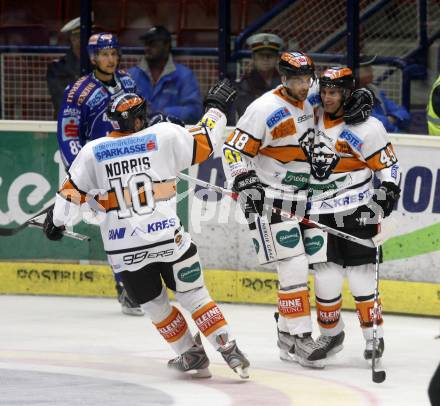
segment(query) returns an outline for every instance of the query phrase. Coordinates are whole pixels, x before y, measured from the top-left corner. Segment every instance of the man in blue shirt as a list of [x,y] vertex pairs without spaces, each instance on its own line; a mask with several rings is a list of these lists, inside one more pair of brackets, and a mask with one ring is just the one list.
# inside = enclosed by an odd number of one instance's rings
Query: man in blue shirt
[[160,112],[169,115],[174,116],[187,123],[196,123],[202,113],[202,100],[198,83],[191,69],[180,64],[174,63],[171,53],[171,35],[165,27],[155,25],[139,38],[144,42],[145,56],[138,65],[129,69],[130,74],[136,83],[137,93],[147,100],[152,113]]
[[371,115],[381,121],[388,133],[392,133],[405,132],[409,125],[411,116],[404,106],[399,105],[387,97],[386,96],[384,91],[373,84],[374,77],[372,65],[376,58],[375,56],[360,55],[359,83],[358,88],[364,87],[372,92],[374,99],[374,105]]

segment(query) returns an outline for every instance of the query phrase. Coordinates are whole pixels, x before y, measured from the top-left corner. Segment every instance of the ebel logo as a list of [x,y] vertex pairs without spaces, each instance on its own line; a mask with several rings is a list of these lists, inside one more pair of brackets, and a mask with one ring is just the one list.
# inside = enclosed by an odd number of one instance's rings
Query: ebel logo
[[116,229],[110,229],[108,235],[108,239],[110,240],[123,239],[125,235],[126,228],[120,228]]
[[298,116],[297,122],[300,123],[312,118],[313,118],[313,114],[306,114],[304,115],[303,115],[299,117]]
[[143,261],[148,258],[149,259],[161,258],[166,257],[173,255],[174,251],[174,249],[170,249],[166,250],[154,252],[151,252],[147,250],[138,252],[139,253],[124,255],[123,260],[126,265],[130,265],[139,263]]

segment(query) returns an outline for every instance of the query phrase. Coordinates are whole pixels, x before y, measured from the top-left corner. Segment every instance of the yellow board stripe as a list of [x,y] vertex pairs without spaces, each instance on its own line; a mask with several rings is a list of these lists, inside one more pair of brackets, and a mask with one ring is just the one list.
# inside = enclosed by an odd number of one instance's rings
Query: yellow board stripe
[[[47,295],[115,297],[114,281],[110,267],[103,265],[0,262],[0,273],[1,277],[0,294],[24,294]],[[204,270],[204,278],[213,299],[217,301],[243,303],[270,304],[277,306],[277,274],[269,272],[235,271],[231,270]],[[382,280],[380,285],[381,297],[384,313],[399,313],[440,317],[440,285],[432,283],[413,282],[389,280]],[[343,309],[355,309],[354,301],[345,282],[343,292]],[[314,307],[313,286],[313,277],[309,277],[312,295],[311,302]]]

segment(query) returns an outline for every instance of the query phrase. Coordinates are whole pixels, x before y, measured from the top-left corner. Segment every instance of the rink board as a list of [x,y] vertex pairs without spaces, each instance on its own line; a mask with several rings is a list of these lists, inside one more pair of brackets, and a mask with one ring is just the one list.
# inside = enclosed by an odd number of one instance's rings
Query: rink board
[[[0,267],[0,272],[2,279],[0,286],[0,294],[20,294],[115,297],[114,280],[109,266],[99,265],[59,264],[47,263],[13,263],[1,262]],[[208,270],[203,271],[207,286],[213,298],[221,302],[271,304],[276,305],[278,283],[276,274],[269,272],[236,271],[230,270]],[[390,313],[399,313],[440,317],[440,285],[428,283],[382,280],[380,290],[384,311]],[[343,293],[343,309],[354,309],[353,299],[345,283]],[[311,291],[313,292],[313,276],[310,280]],[[314,299],[312,294],[311,301],[314,306]]]

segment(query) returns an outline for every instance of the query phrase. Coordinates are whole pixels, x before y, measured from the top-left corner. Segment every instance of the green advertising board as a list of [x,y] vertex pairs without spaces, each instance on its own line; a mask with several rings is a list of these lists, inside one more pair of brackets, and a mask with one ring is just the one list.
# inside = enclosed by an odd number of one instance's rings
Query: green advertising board
[[[44,132],[34,131],[18,132],[6,131],[1,133],[0,140],[1,155],[0,166],[0,227],[14,227],[21,224],[35,213],[39,212],[52,202],[60,184],[64,178],[65,174],[58,148],[55,132]],[[98,226],[81,223],[74,230],[92,237],[90,241],[86,242],[65,238],[55,243],[46,239],[40,229],[28,227],[14,236],[2,238],[0,242],[0,260],[11,259],[24,260],[28,259],[39,260],[51,259],[71,261],[88,260],[105,260],[106,256],[102,244]]]

